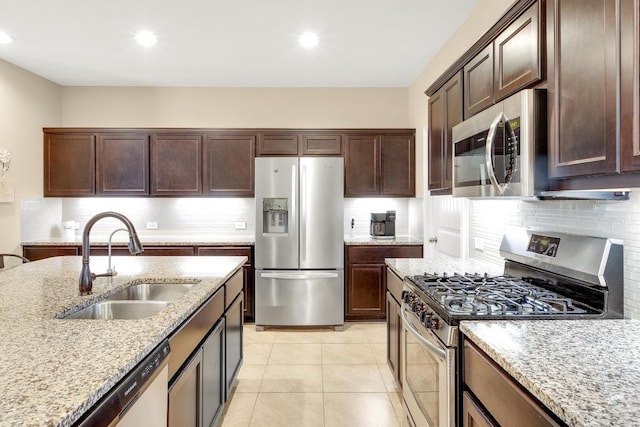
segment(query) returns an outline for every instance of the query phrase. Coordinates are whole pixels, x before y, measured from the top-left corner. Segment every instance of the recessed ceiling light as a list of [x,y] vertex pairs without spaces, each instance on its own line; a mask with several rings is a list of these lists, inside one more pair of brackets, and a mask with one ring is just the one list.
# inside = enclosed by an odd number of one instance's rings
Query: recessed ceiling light
[[0,44],[7,44],[12,42],[14,40],[8,34],[2,31],[0,31]]
[[319,40],[317,35],[315,33],[311,32],[305,32],[299,37],[298,41],[300,45],[304,47],[309,48],[315,47],[318,43]]
[[138,32],[135,38],[138,43],[144,46],[151,46],[155,44],[157,40],[154,34],[149,31],[142,31]]

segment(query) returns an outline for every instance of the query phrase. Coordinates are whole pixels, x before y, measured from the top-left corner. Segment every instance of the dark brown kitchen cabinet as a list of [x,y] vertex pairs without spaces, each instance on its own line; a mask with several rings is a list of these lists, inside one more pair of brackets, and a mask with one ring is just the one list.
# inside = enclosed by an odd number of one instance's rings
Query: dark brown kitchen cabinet
[[113,134],[98,134],[96,148],[96,195],[107,196],[121,196],[125,195],[144,196],[149,194],[149,134],[137,134],[115,133]]
[[387,288],[385,258],[422,258],[422,245],[346,245],[346,265],[347,275],[346,279],[345,314],[345,320],[381,320],[386,318],[386,298]]
[[152,136],[150,153],[151,161],[151,195],[158,196],[198,196],[202,195],[201,167],[202,163],[202,136],[190,134],[155,134]]
[[44,133],[44,197],[72,197],[91,196],[95,194],[95,135],[91,133]]
[[77,246],[23,246],[23,256],[31,261],[35,261],[48,258],[62,256],[76,256],[80,254],[79,250]]
[[300,144],[301,144],[300,151],[301,155],[306,156],[338,156],[342,155],[342,136],[338,134],[302,134]]
[[249,197],[254,197],[254,164],[256,135],[211,134],[205,136],[203,147],[203,194],[210,196]]
[[428,187],[432,195],[443,194],[451,194],[453,161],[452,156],[453,150],[452,131],[453,127],[462,121],[463,111],[462,72],[459,72],[434,94],[428,100],[428,160],[429,164],[428,177]]
[[258,137],[256,154],[259,156],[340,156],[342,153],[342,135],[337,133],[328,132],[292,131],[286,132],[278,131],[258,133]]
[[401,344],[402,327],[401,308],[402,298],[403,280],[387,267],[386,276],[387,283],[386,304],[387,310],[386,314],[387,326],[387,362],[392,372],[396,382],[402,389],[402,382],[401,361],[403,357],[404,351]]
[[415,197],[415,139],[414,132],[407,133],[371,134],[354,134],[345,136],[345,197],[371,197],[375,196],[394,197]]
[[493,45],[491,44],[482,51],[465,66],[463,71],[464,75],[464,117],[468,118],[480,111],[492,105],[494,101],[494,79],[493,74],[494,70],[493,55]]
[[247,260],[243,267],[244,275],[244,282],[243,286],[244,294],[244,317],[245,321],[253,321],[254,317],[254,276],[252,264],[252,247],[228,246],[230,247],[197,247],[197,256],[246,256]]
[[465,391],[463,394],[462,413],[463,427],[498,427],[489,420],[480,407],[474,400],[469,393]]
[[298,156],[298,141],[299,137],[298,134],[286,133],[262,133],[258,135],[257,152],[257,156]]
[[[463,348],[463,374],[466,399],[463,403],[463,425],[494,426],[488,420],[495,420],[500,427],[557,427],[565,425],[549,412],[545,406],[526,390],[522,386],[480,349],[468,339],[464,339]],[[472,423],[467,425],[467,419],[471,419]]]
[[617,146],[617,74],[616,43],[618,28],[616,14],[616,1],[604,0],[585,1],[577,0],[548,0],[547,5],[548,103],[550,167],[549,172],[551,178],[562,178],[591,175],[619,173]]
[[640,73],[640,6],[638,0],[621,0],[621,56],[621,105],[620,126],[621,166],[622,172],[635,172],[640,171],[640,81],[638,77]]
[[464,66],[464,119],[468,118],[522,88],[529,86],[542,79],[543,63],[542,48],[544,44],[542,40],[543,33],[540,19],[542,2],[536,2],[509,25],[488,45]]

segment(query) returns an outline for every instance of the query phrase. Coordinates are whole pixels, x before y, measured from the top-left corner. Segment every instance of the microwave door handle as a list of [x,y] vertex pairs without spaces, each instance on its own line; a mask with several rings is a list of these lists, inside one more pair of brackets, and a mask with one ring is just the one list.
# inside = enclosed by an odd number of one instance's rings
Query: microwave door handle
[[493,150],[498,126],[501,121],[506,120],[506,116],[501,112],[496,117],[490,127],[488,134],[485,149],[486,147],[486,161],[487,173],[492,185],[496,191],[498,195],[502,196],[506,188],[506,184],[502,184],[498,183],[494,170],[493,159]]

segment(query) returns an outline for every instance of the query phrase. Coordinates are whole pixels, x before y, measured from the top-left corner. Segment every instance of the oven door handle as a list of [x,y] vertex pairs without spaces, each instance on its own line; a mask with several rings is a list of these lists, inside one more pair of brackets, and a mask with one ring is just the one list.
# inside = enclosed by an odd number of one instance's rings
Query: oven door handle
[[496,117],[491,125],[489,130],[485,147],[485,156],[487,172],[489,178],[492,185],[496,191],[498,196],[503,196],[508,184],[502,184],[498,183],[494,168],[493,159],[493,148],[495,141],[497,128],[502,120],[507,120],[505,115],[501,112]]
[[425,346],[433,353],[442,361],[446,363],[446,355],[445,351],[427,340],[415,329],[406,316],[404,308],[401,308],[401,315],[404,327],[408,331],[422,344]]

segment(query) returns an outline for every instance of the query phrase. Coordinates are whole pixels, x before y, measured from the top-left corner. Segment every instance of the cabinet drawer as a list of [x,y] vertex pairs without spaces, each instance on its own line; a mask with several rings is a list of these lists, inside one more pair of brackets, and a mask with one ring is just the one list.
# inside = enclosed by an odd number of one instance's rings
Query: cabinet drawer
[[217,290],[215,294],[204,303],[192,317],[170,336],[169,341],[171,352],[169,360],[169,378],[173,377],[204,337],[208,334],[212,327],[224,313],[224,292],[222,288]]
[[225,310],[230,306],[237,296],[239,294],[243,291],[243,286],[244,282],[243,277],[243,269],[239,269],[225,284]]
[[245,265],[252,263],[251,251],[251,247],[197,247],[197,256],[245,256],[248,258]]
[[514,426],[527,427],[561,426],[546,413],[541,404],[517,383],[505,372],[469,341],[465,339],[464,346],[464,381],[466,385],[499,424],[504,427]]
[[422,245],[410,246],[377,246],[347,246],[347,263],[376,263],[383,264],[385,258],[422,258]]

